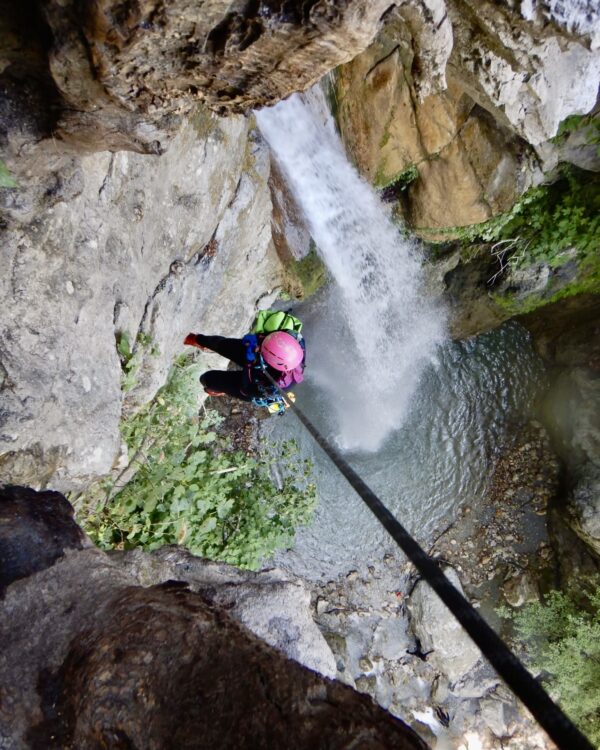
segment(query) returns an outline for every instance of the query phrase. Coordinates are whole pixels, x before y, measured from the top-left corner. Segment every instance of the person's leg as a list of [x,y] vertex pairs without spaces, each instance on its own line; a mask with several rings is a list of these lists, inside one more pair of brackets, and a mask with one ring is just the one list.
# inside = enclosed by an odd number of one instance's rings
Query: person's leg
[[195,334],[197,342],[200,346],[205,347],[227,358],[242,367],[246,364],[246,349],[241,339],[228,338],[220,336],[209,336],[201,334]]
[[248,401],[251,399],[242,393],[242,383],[243,373],[240,371],[227,371],[211,370],[204,373],[200,378],[200,382],[210,396],[212,391],[215,394],[225,394],[244,401]]

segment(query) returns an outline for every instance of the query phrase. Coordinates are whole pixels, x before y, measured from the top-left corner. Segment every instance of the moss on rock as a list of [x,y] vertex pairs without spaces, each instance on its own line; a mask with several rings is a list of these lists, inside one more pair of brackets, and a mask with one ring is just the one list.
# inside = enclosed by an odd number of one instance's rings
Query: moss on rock
[[311,247],[309,253],[299,261],[293,260],[286,265],[287,277],[287,293],[296,298],[301,299],[311,296],[327,282],[327,270],[316,250],[316,246],[311,241]]

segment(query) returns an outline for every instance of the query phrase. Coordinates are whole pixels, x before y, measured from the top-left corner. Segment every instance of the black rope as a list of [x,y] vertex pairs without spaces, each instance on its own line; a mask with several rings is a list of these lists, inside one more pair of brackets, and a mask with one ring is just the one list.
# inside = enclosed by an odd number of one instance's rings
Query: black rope
[[435,560],[428,555],[338,452],[321,434],[308,418],[291,401],[267,372],[268,378],[300,421],[399,546],[431,587],[466,631],[499,675],[522,702],[561,750],[594,750],[593,746],[549,696],[508,647],[462,594],[448,580]]

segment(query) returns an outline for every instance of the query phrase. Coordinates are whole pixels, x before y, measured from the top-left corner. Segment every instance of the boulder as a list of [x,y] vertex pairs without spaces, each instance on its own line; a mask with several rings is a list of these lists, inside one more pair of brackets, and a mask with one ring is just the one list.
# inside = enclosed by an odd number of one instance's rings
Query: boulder
[[335,658],[324,637],[311,618],[310,598],[311,593],[304,581],[276,568],[256,573],[240,570],[226,564],[213,562],[196,557],[181,547],[167,546],[150,555],[138,550],[119,555],[120,565],[142,586],[156,585],[172,579],[185,580],[191,590],[199,593],[214,605],[227,610],[231,616],[270,645],[282,651],[289,657],[327,677],[334,677],[336,673]]
[[[408,604],[412,631],[421,644],[421,650],[435,669],[448,677],[451,684],[457,682],[475,667],[481,657],[479,650],[438,597],[427,584],[421,581],[416,586],[410,597]],[[463,593],[459,578],[454,569],[447,567],[444,573],[453,586]]]
[[506,580],[502,587],[502,592],[507,603],[512,607],[520,607],[527,603],[539,601],[539,595],[538,588],[534,580],[526,573],[517,573]]
[[576,483],[569,495],[567,505],[567,516],[569,524],[582,540],[594,551],[596,555],[600,557],[600,465],[589,463],[579,475]]
[[[0,673],[3,690],[0,706],[0,733],[6,747],[98,747],[288,748],[291,735],[297,748],[348,747],[361,737],[361,747],[376,749],[383,747],[426,749],[425,744],[404,724],[349,688],[307,669],[257,638],[238,619],[236,587],[241,601],[248,598],[248,583],[258,592],[264,582],[266,592],[284,586],[281,574],[250,575],[225,566],[214,566],[172,549],[153,557],[136,551],[133,561],[126,552],[112,557],[86,544],[71,543],[84,537],[70,515],[72,510],[66,500],[51,492],[38,496],[30,490],[15,488],[0,493],[0,514],[5,507],[23,520],[17,532],[21,542],[26,543],[28,522],[35,516],[35,533],[51,536],[61,549],[56,556],[34,559],[42,551],[31,544],[32,569],[8,583],[2,603]],[[306,627],[307,618],[293,623],[295,607],[280,622],[278,648],[294,641],[295,631]],[[267,593],[259,604],[269,611],[274,599]],[[7,538],[0,538],[0,560],[6,559]],[[175,571],[178,579],[164,579]],[[277,619],[277,606],[270,613]],[[57,525],[56,510],[62,521]]]

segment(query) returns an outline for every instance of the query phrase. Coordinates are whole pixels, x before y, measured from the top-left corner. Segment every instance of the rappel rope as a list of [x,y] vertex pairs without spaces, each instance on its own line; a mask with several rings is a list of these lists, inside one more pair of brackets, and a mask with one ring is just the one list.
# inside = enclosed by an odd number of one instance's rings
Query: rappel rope
[[448,580],[435,560],[427,554],[333,446],[325,439],[314,425],[279,387],[274,379],[265,371],[266,376],[282,397],[286,405],[296,416],[403,551],[419,572],[458,621],[507,685],[522,702],[561,750],[594,750],[593,746],[571,721],[497,634],[463,595]]

